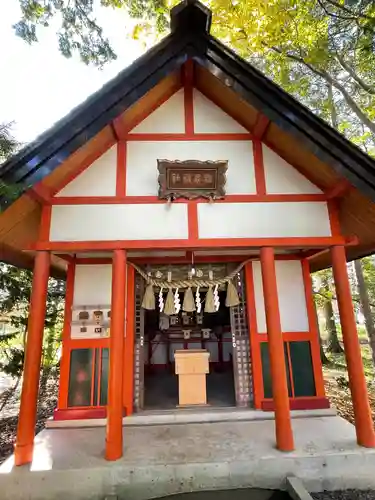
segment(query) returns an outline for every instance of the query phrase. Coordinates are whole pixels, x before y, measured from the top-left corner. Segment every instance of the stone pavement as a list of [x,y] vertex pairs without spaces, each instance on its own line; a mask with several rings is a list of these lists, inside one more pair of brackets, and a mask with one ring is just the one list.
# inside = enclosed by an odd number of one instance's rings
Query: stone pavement
[[29,467],[14,468],[11,457],[0,468],[0,488],[2,500],[48,500],[52,499],[98,500],[112,494],[124,499],[143,500],[162,497],[166,495],[201,490],[250,488],[284,489],[286,476],[298,476],[310,491],[315,491],[353,488],[370,489],[375,487],[375,450],[357,447],[353,425],[336,416],[300,418],[292,420],[296,449],[289,453],[282,453],[275,449],[274,424],[273,420],[240,421],[192,424],[129,426],[124,427],[124,456],[116,462],[108,462],[103,459],[105,436],[105,428],[46,429],[37,436],[33,464]]

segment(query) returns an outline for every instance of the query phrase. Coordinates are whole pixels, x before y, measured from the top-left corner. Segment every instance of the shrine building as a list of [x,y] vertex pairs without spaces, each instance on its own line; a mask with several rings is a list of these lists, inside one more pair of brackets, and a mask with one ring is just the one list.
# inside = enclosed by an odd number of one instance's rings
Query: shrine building
[[375,161],[210,34],[211,12],[196,0],[186,0],[171,10],[171,33],[63,119],[0,167],[1,180],[21,191],[11,199],[3,197],[0,229],[1,261],[33,270],[33,282],[17,439],[15,445],[15,464],[20,465],[32,462],[48,276],[67,279],[58,403],[52,420],[57,424],[106,420],[105,459],[118,460],[127,441],[126,418],[150,412],[182,411],[193,407],[215,412],[217,408],[242,407],[260,413],[274,411],[275,445],[281,452],[295,449],[290,411],[328,408],[320,358],[319,335],[310,273],[332,265],[354,410],[357,445],[374,448],[375,439],[346,265],[347,261],[375,252]]

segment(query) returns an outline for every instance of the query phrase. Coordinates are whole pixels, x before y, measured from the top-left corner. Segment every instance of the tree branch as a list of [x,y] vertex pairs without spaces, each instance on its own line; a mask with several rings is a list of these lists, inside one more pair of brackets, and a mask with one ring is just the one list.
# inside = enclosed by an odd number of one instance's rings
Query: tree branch
[[339,3],[334,0],[326,0],[328,3],[334,6],[340,10],[351,16],[352,17],[343,17],[343,19],[354,20],[360,17],[364,19],[368,20],[372,22],[375,20],[371,17],[365,14],[357,12],[357,13],[354,12],[344,5]]
[[[325,294],[321,292],[315,291],[313,289],[313,294],[316,295],[318,295],[326,299],[331,301],[333,300],[337,300],[337,297],[333,295],[331,296]],[[355,297],[352,296],[352,301],[357,303],[361,305],[361,301]],[[375,308],[375,304],[371,303],[369,303],[370,306]]]
[[363,123],[368,127],[371,132],[375,134],[375,123],[371,121],[368,117],[360,108],[343,85],[339,82],[327,72],[316,68],[309,63],[306,62],[303,58],[290,53],[286,53],[277,47],[271,47],[271,51],[272,50],[279,54],[283,55],[288,58],[303,65],[309,69],[315,74],[319,76],[338,90],[340,91],[344,99],[349,107],[358,118]]
[[331,17],[333,17],[337,19],[353,20],[357,19],[353,16],[347,17],[346,16],[344,17],[334,13],[328,10],[326,6],[324,5],[322,0],[317,0],[318,3],[325,13],[327,15]]
[[336,52],[335,57],[344,70],[348,73],[357,84],[364,90],[369,93],[373,95],[375,95],[375,88],[363,81],[357,74],[350,65],[349,66],[337,51]]

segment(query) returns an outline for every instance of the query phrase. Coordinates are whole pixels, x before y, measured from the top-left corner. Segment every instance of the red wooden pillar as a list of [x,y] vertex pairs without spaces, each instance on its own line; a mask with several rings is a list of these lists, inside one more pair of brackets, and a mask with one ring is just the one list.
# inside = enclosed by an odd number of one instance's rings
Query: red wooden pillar
[[349,281],[347,271],[345,250],[344,246],[336,246],[331,249],[333,271],[343,339],[349,379],[349,383],[353,404],[356,431],[358,444],[365,447],[375,447],[375,437],[364,372],[354,313]]
[[123,450],[122,422],[123,412],[123,352],[125,328],[125,304],[126,282],[126,254],[125,250],[114,250],[113,256],[112,273],[111,325],[110,328],[110,348],[109,371],[107,416],[106,441],[106,450],[105,455],[107,460],[117,460],[122,456]]
[[276,440],[277,448],[282,451],[292,451],[294,448],[294,443],[290,417],[289,400],[283,342],[279,309],[277,289],[276,274],[274,252],[272,248],[262,248],[260,252],[263,289],[268,340],[273,398],[274,402],[275,412]]
[[47,295],[50,261],[50,253],[45,251],[41,251],[36,254],[35,260],[28,325],[27,342],[26,346],[20,409],[16,442],[15,447],[15,465],[21,465],[32,462],[36,419],[41,359]]
[[134,380],[134,352],[135,330],[135,283],[134,268],[127,264],[126,307],[126,332],[124,346],[124,379],[123,383],[124,397],[124,406],[126,410],[127,417],[133,413]]

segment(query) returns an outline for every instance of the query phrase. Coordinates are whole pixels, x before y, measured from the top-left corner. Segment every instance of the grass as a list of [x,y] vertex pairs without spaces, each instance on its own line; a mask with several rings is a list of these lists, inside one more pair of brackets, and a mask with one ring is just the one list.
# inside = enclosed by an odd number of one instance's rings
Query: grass
[[[375,375],[370,346],[366,344],[361,346],[362,359],[366,378],[369,383],[374,379]],[[342,371],[345,375],[347,372],[346,362],[344,353],[336,354],[330,353],[326,353],[327,357],[332,365],[324,368],[325,372],[329,372],[333,370]]]

